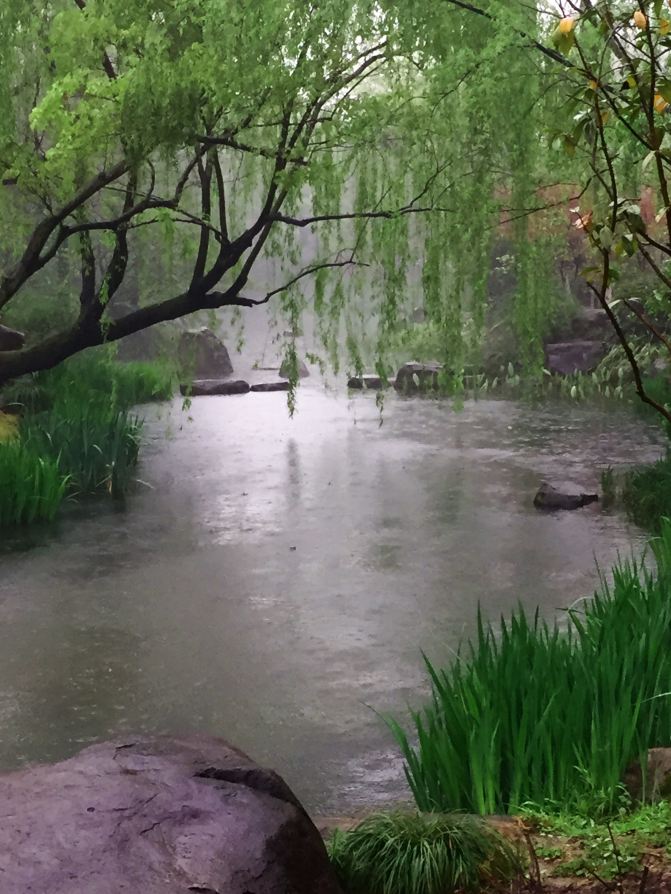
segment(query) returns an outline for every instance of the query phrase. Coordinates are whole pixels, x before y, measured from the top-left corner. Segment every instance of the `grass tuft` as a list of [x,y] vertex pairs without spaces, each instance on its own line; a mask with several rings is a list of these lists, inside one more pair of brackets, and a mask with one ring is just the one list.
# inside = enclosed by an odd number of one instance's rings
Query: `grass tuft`
[[343,888],[350,894],[445,894],[459,890],[471,890],[495,881],[509,881],[521,872],[521,861],[515,849],[489,825],[477,818],[455,814],[429,815],[396,812],[373,815],[348,832],[336,832],[328,844],[329,854]]

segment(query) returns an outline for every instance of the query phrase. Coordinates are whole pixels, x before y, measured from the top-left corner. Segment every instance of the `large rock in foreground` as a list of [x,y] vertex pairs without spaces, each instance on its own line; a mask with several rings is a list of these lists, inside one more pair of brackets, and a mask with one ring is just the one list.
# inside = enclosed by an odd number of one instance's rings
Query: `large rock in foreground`
[[208,327],[197,330],[190,330],[183,332],[180,336],[178,348],[178,359],[181,367],[196,379],[210,379],[226,377],[233,373],[233,368],[228,351],[219,338]]
[[287,785],[272,771],[257,766],[247,756],[218,739],[206,737],[125,740],[93,746],[71,759],[52,766],[37,766],[4,775],[0,780],[3,821],[0,825],[0,891],[42,894],[166,894],[341,894],[318,832]]
[[545,345],[546,361],[546,367],[550,373],[562,375],[570,375],[577,372],[582,373],[592,373],[607,353],[607,345],[601,341],[573,341]]
[[23,333],[0,324],[0,351],[8,351],[21,349],[25,342],[25,336]]

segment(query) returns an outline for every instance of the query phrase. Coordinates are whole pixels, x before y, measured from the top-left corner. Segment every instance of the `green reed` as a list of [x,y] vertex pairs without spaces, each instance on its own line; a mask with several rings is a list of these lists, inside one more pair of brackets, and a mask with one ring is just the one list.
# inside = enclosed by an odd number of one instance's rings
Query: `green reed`
[[0,443],[0,527],[53,520],[66,493],[68,480],[62,473],[57,462],[54,458],[42,456],[33,449],[28,448],[17,439],[13,439],[5,443]]
[[132,472],[137,462],[141,440],[142,422],[127,411],[107,402],[77,394],[57,401],[50,410],[31,419],[24,436],[26,441],[42,455],[54,458],[63,474],[68,477],[70,490],[76,494],[91,494],[104,489],[116,496],[123,496],[132,480]]
[[521,607],[495,627],[485,622],[478,612],[476,635],[447,667],[441,669],[425,659],[431,687],[431,702],[422,710],[411,712],[411,735],[394,718],[387,721],[405,758],[407,778],[420,811],[469,810],[480,814],[513,812],[525,804],[572,806],[595,804],[607,811],[617,803],[625,769],[633,760],[642,759],[650,746],[671,744],[671,567],[671,524],[665,522],[660,536],[651,543],[658,567],[653,574],[641,562],[621,561],[614,569],[611,584],[603,580],[596,595],[568,612],[566,629],[543,621],[537,613],[531,616]]

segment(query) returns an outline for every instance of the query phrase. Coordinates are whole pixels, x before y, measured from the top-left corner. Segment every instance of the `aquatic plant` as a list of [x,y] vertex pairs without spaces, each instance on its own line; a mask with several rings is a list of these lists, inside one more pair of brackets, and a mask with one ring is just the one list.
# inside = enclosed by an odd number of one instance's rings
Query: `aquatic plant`
[[620,561],[592,599],[567,610],[566,627],[542,620],[537,612],[530,617],[522,606],[495,628],[478,613],[476,636],[460,649],[458,657],[443,669],[425,659],[431,687],[431,701],[425,708],[411,713],[411,736],[393,717],[387,721],[406,760],[406,775],[418,808],[423,811],[467,810],[482,814],[514,812],[527,802],[542,805],[598,804],[604,812],[616,806],[624,771],[633,760],[643,759],[650,746],[671,744],[671,552],[671,523],[665,522],[650,547],[656,559],[656,572],[649,571],[641,561]]
[[51,521],[55,516],[66,493],[68,479],[61,471],[55,458],[42,456],[37,452],[21,443],[17,438],[0,444],[0,527],[24,524],[39,521]]
[[88,401],[104,399],[105,403],[126,409],[138,404],[169,399],[174,394],[176,377],[175,368],[168,360],[162,361],[121,363],[116,360],[114,353],[106,349],[93,349],[71,358],[57,367],[22,378],[3,389],[3,402],[21,405],[26,411],[34,413],[49,409],[60,399],[80,395],[80,399]]
[[28,423],[24,437],[32,449],[55,460],[62,473],[68,477],[70,489],[77,494],[90,494],[104,488],[115,496],[123,496],[130,482],[132,470],[137,463],[142,425],[141,421],[113,404],[82,399],[80,394],[59,399],[48,412],[37,415]]
[[664,518],[671,518],[671,452],[667,451],[664,457],[654,463],[632,469],[622,475],[621,496],[622,502],[631,520],[642,527],[655,532],[659,530]]
[[602,469],[600,476],[601,484],[601,495],[602,507],[607,508],[612,507],[615,503],[617,499],[617,476],[612,466]]
[[347,833],[336,831],[328,844],[329,855],[344,889],[352,894],[445,894],[453,891],[477,888],[489,881],[509,881],[520,873],[521,865],[517,852],[492,827],[477,818],[454,814],[430,815],[396,812],[372,815]]
[[127,409],[135,403],[172,396],[173,372],[169,365],[157,363],[120,364],[106,351],[92,351],[80,355],[54,369],[15,383],[3,397],[23,406],[24,416],[19,429],[16,424],[0,426],[0,443],[4,432],[17,435],[11,444],[2,444],[0,503],[0,525],[6,526],[53,518],[65,494],[76,496],[105,491],[116,497],[122,497],[128,490],[138,458],[143,423]]

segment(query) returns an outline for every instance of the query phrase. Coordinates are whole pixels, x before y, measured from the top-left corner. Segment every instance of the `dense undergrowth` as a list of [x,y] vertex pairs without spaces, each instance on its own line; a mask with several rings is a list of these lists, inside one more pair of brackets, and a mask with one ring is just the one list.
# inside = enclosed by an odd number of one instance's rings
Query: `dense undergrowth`
[[562,878],[572,877],[599,878],[609,882],[626,874],[640,872],[653,856],[658,861],[671,862],[671,802],[662,801],[632,810],[623,809],[615,816],[606,820],[582,814],[536,812],[527,814],[528,824],[533,831],[535,855],[545,863],[547,875]]
[[605,815],[617,807],[624,771],[633,760],[644,760],[649,747],[671,743],[671,526],[667,521],[650,546],[657,563],[654,573],[641,561],[622,561],[614,570],[611,584],[604,579],[593,600],[582,602],[567,611],[565,625],[545,623],[537,614],[530,617],[522,607],[495,628],[478,617],[477,634],[445,669],[426,661],[431,687],[431,702],[423,709],[412,713],[411,735],[393,718],[389,723],[406,761],[406,775],[420,811],[463,810],[480,814],[516,812],[526,804]]
[[174,374],[169,366],[159,363],[119,363],[106,352],[91,351],[73,358],[54,369],[12,383],[2,393],[2,403],[20,414],[10,422],[6,413],[0,433],[0,527],[53,520],[64,498],[106,492],[116,497],[124,496],[131,482],[141,443],[142,420],[130,410],[134,405],[170,397],[173,392]]

